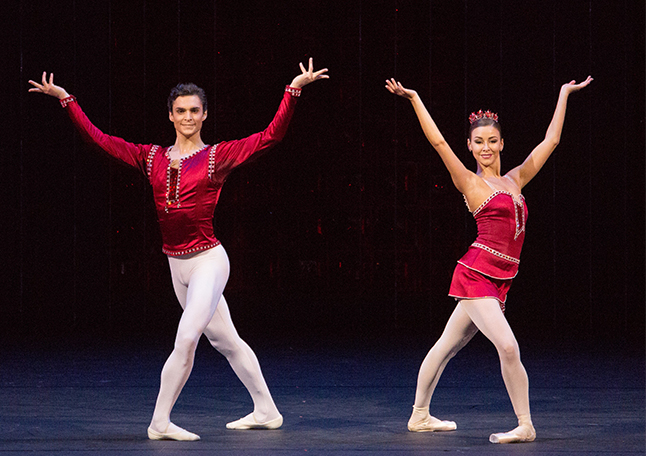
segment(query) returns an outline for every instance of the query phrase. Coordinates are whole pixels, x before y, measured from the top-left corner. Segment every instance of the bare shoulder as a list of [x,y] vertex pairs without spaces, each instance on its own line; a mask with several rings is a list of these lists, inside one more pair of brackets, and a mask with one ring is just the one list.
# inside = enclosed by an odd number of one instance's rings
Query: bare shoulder
[[521,183],[521,178],[520,165],[506,173],[502,178],[507,181],[505,185],[510,185],[514,186],[516,191],[512,191],[512,193],[517,193],[521,191],[523,186]]
[[469,209],[472,212],[484,203],[494,191],[485,181],[483,178],[474,173],[473,172],[473,177],[470,181],[470,185],[465,190],[463,194]]

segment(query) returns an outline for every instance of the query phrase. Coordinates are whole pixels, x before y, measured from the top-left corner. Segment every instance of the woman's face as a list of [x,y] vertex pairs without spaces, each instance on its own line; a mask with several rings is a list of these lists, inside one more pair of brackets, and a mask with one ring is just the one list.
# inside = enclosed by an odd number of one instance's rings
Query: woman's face
[[493,126],[484,126],[476,128],[472,131],[471,138],[466,141],[469,149],[472,153],[478,164],[483,168],[489,167],[496,163],[499,163],[500,153],[503,149],[504,143],[501,137],[498,129]]

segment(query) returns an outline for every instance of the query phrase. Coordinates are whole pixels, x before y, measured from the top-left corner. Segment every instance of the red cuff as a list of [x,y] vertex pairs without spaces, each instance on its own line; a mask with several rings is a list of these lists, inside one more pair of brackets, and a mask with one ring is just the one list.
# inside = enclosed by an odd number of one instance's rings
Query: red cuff
[[65,108],[67,105],[71,103],[76,101],[76,98],[73,96],[69,96],[67,97],[59,100],[61,104],[61,106]]
[[289,93],[293,96],[296,97],[300,97],[302,90],[302,88],[295,88],[288,85],[287,85],[285,89],[285,91]]

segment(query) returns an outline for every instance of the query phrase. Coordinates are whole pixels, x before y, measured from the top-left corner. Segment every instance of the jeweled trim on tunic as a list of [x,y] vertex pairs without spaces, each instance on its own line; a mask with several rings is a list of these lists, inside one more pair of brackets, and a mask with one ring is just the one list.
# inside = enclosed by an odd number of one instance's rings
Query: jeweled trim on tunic
[[212,146],[209,152],[208,171],[208,176],[209,180],[213,180],[213,175],[215,171],[215,159],[216,151],[218,144]]
[[167,180],[166,203],[165,211],[168,212],[169,208],[176,204],[176,208],[181,207],[180,197],[181,179],[182,168],[184,160],[194,156],[204,150],[207,146],[201,148],[178,158],[178,164],[177,168],[172,166],[173,161],[170,155],[170,147],[166,150],[165,155],[169,162],[167,170]]
[[[514,239],[515,241],[518,237],[525,229],[526,222],[524,208],[524,198],[522,194],[519,195],[520,201],[517,201],[513,194],[509,192],[501,190],[495,190],[476,210],[472,211],[472,215],[475,217],[491,200],[499,194],[505,194],[510,196],[514,205],[515,217],[515,234]],[[465,194],[463,196],[468,209],[470,210]]]
[[180,206],[179,198],[180,190],[180,181],[181,175],[182,161],[180,160],[177,168],[175,168],[169,163],[167,170],[167,180],[166,201],[166,205],[165,210],[167,213],[169,209],[174,203],[178,209]]
[[508,261],[515,262],[513,263],[519,264],[520,260],[511,256],[502,253],[485,245],[478,243],[473,242],[475,243],[470,244],[474,247],[480,248],[490,253]]
[[172,251],[162,248],[163,253],[169,256],[180,256],[192,253],[209,249],[216,247],[222,243],[218,239],[218,241],[209,245],[201,246],[196,247],[180,251]]
[[151,177],[151,176],[153,161],[155,155],[160,146],[156,145],[152,145],[151,149],[146,158],[146,165],[147,175],[150,181]]
[[67,97],[59,100],[62,107],[65,108],[69,104],[76,101],[76,98],[73,96],[71,95]]
[[295,97],[300,97],[302,90],[302,88],[295,88],[288,85],[287,84],[285,91],[291,95]]

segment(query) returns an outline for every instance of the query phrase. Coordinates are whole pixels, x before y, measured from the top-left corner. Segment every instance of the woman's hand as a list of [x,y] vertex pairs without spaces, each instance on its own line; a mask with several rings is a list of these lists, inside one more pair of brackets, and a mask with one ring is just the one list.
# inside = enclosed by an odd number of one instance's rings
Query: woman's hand
[[29,89],[29,92],[33,92],[46,94],[55,97],[59,99],[63,99],[69,97],[69,95],[65,89],[61,87],[54,84],[53,80],[54,76],[53,73],[50,74],[49,81],[47,79],[46,72],[43,72],[42,79],[42,83],[40,84],[32,80],[29,80],[29,83],[35,87]]
[[386,80],[386,89],[392,93],[407,99],[412,100],[417,93],[416,91],[409,89],[404,88],[400,82],[395,81],[392,77],[390,80]]
[[570,81],[569,83],[565,84],[561,87],[561,91],[564,92],[569,95],[570,93],[578,91],[587,86],[594,80],[591,76],[588,76],[586,80],[578,84],[575,83],[575,80]]
[[305,68],[302,63],[298,63],[302,72],[303,73],[294,78],[290,85],[291,87],[296,88],[301,88],[317,80],[322,79],[327,79],[330,77],[326,74],[328,70],[327,68],[314,72],[313,69],[313,58],[309,57],[309,66],[307,70]]

